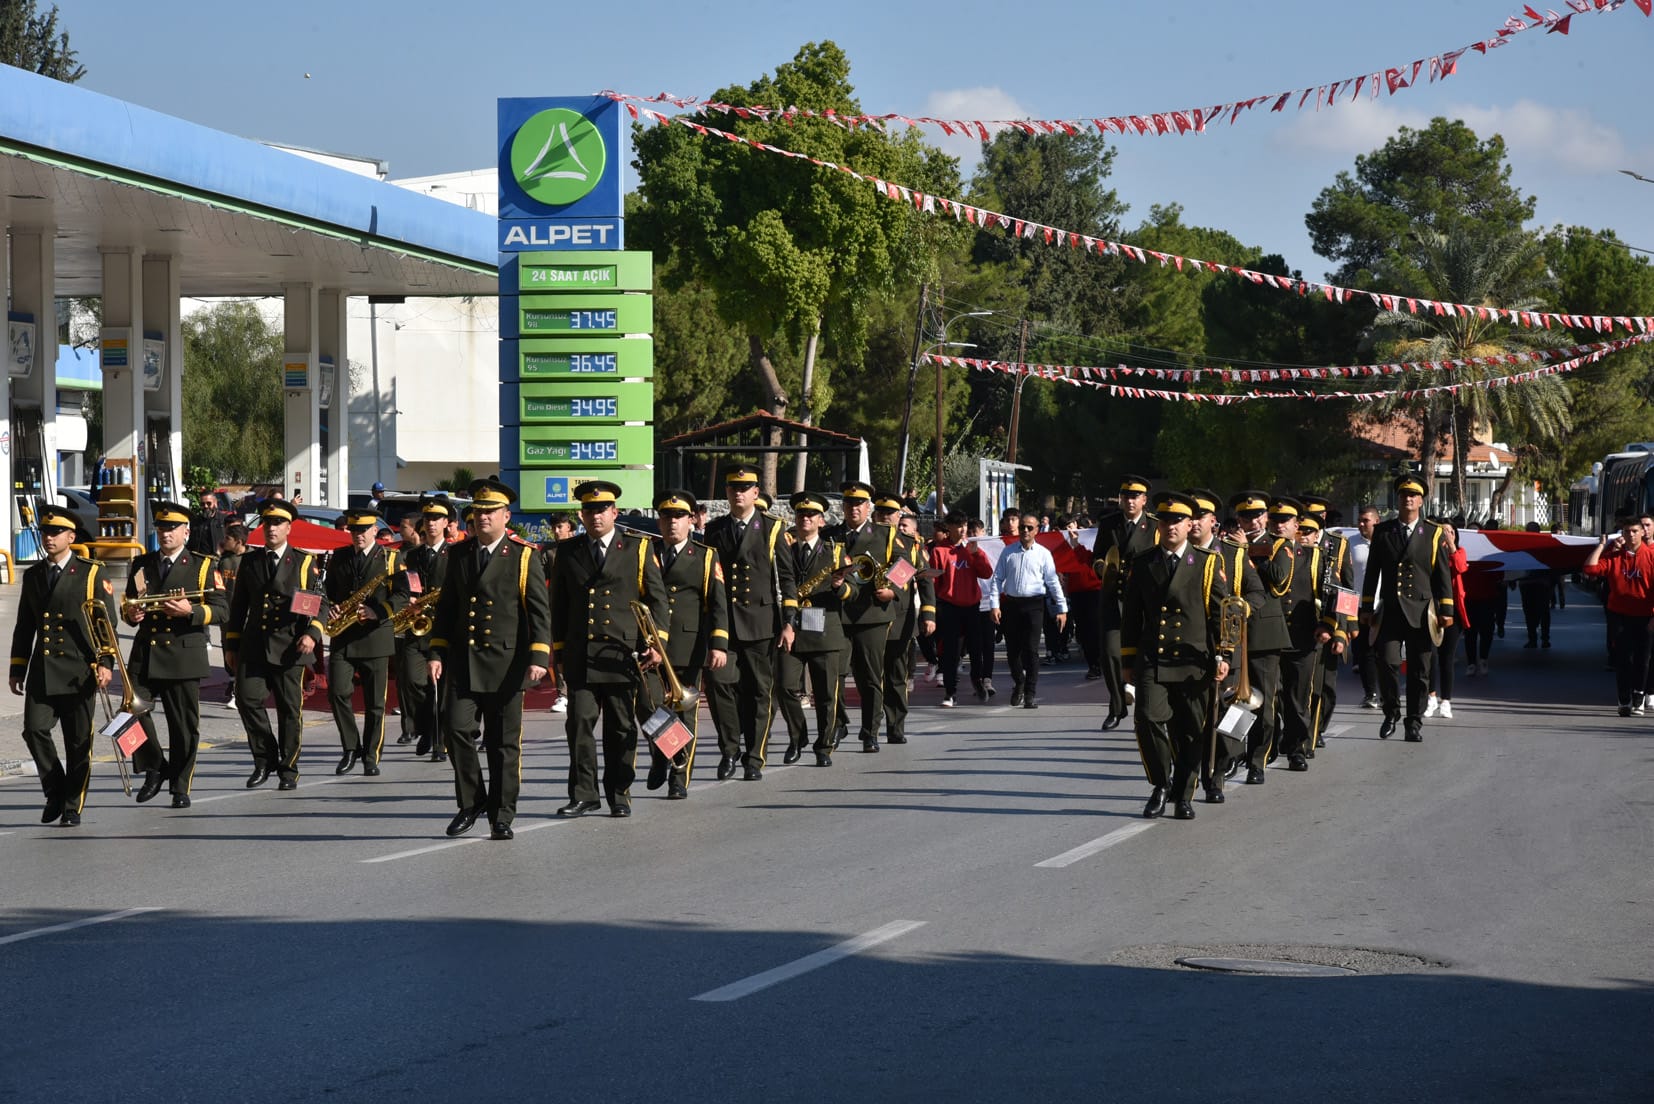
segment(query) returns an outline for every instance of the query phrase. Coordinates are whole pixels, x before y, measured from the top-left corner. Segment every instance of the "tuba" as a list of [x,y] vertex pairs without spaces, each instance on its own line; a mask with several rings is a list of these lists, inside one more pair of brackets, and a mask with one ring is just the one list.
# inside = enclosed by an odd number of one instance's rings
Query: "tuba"
[[[111,657],[122,681],[123,690],[118,713],[134,718],[153,710],[153,703],[138,700],[127,668],[121,654],[115,628],[102,601],[90,597],[82,605],[83,616],[94,652],[94,672],[100,660]],[[119,742],[120,733],[113,724],[118,714],[108,689],[104,687],[101,692],[106,728],[115,744],[115,756],[125,795],[131,796],[131,771],[126,755]]]
[[665,705],[674,711],[681,712],[695,708],[698,702],[699,694],[697,690],[682,685],[667,656],[665,643],[661,640],[658,628],[648,607],[641,602],[633,600],[629,604],[640,631],[641,650],[653,649],[661,656],[660,673],[664,689]]

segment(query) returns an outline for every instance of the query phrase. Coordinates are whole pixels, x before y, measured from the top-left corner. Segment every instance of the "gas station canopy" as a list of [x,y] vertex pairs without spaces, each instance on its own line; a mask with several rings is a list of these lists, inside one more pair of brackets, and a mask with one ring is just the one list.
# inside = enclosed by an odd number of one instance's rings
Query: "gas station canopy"
[[491,296],[497,292],[496,221],[485,214],[11,67],[0,65],[0,225],[54,227],[58,295],[96,296],[102,283],[102,252],[121,248],[174,258],[183,295],[192,297],[280,295],[284,285],[307,284],[335,289],[346,295]]

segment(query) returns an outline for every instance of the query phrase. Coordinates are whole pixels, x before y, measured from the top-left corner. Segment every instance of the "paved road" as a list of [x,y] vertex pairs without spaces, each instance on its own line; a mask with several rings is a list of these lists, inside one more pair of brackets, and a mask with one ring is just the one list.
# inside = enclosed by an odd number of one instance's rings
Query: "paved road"
[[[1376,740],[1377,714],[1344,708],[1341,731],[1305,776],[1278,770],[1190,823],[1138,819],[1146,788],[1131,741],[1098,731],[1100,689],[1071,667],[1049,677],[1042,710],[920,707],[908,747],[839,755],[831,769],[777,767],[761,783],[696,781],[690,802],[669,804],[641,791],[633,819],[556,822],[564,765],[559,729],[543,713],[531,723],[516,841],[445,842],[452,802],[446,770],[390,749],[384,777],[333,779],[331,731],[311,728],[300,791],[243,790],[246,754],[233,746],[204,754],[191,811],[131,805],[101,769],[79,831],[40,827],[33,779],[0,784],[1,1101],[48,1099],[363,1101],[480,1097],[721,1100],[1646,1100],[1654,1080],[1654,941],[1650,928],[1654,718],[1615,718],[1596,611],[1571,606],[1549,652],[1520,651],[1517,617],[1488,677],[1460,681],[1454,720],[1429,724],[1423,745]],[[1175,947],[1233,952],[1249,944],[1356,967],[1337,980],[1237,977],[1174,968]],[[1373,951],[1400,952],[1400,973]]]

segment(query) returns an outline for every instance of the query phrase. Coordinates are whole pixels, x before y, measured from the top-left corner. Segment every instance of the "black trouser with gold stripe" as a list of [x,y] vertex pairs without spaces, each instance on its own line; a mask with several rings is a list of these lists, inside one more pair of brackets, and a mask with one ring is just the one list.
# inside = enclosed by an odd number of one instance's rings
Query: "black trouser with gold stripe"
[[[456,798],[459,809],[486,808],[490,824],[509,826],[514,820],[521,783],[522,689],[492,692],[450,687],[444,704],[447,718],[448,748],[454,771]],[[480,728],[489,775],[485,786],[475,738]]]
[[774,685],[774,642],[766,639],[761,641],[731,640],[728,649],[728,661],[723,668],[708,672],[709,702],[721,755],[745,761],[745,766],[764,766],[769,733]]
[[[343,751],[358,751],[364,764],[377,764],[381,758],[384,734],[384,721],[390,657],[347,658],[334,651],[330,657],[328,670],[329,702]],[[359,730],[352,707],[353,689],[352,675],[360,681],[364,702],[363,724]]]
[[1128,708],[1125,701],[1123,668],[1121,646],[1122,611],[1118,595],[1105,593],[1101,598],[1101,666],[1110,698],[1110,714],[1122,717],[1127,716]]
[[909,681],[912,677],[913,661],[913,628],[900,635],[893,630],[884,649],[883,694],[883,711],[887,735],[905,735],[905,723],[909,710]]
[[[1337,703],[1337,679],[1340,662],[1343,657],[1332,652],[1334,641],[1328,641],[1320,647],[1319,677],[1314,688],[1315,694],[1312,704],[1312,715],[1315,735],[1318,741],[1324,736]],[[1350,647],[1346,642],[1345,655],[1349,655]]]
[[1210,700],[1207,691],[1212,681],[1198,677],[1167,683],[1157,681],[1155,668],[1139,669],[1135,689],[1135,730],[1141,756],[1151,785],[1165,789],[1168,800],[1185,801],[1191,798],[1207,744],[1205,739]]
[[416,638],[406,636],[396,639],[396,680],[398,691],[401,735],[426,740],[433,738],[436,734],[433,689],[428,672],[428,658]]
[[[298,778],[298,758],[302,747],[303,665],[278,666],[255,657],[238,663],[236,697],[239,714],[247,733],[249,746],[255,764],[277,772],[283,780]],[[274,694],[277,728],[273,731],[263,703],[266,697]]]
[[800,748],[809,743],[809,734],[801,698],[807,676],[814,701],[817,729],[813,749],[820,753],[831,752],[834,743],[842,681],[839,650],[783,653],[781,661],[782,677],[778,702],[789,731],[789,746]]
[[200,679],[156,680],[134,678],[134,689],[138,695],[156,702],[165,713],[168,730],[168,753],[162,756],[152,710],[140,715],[139,721],[148,739],[131,757],[134,771],[160,770],[168,777],[171,794],[188,796],[198,755],[200,714],[199,703]]
[[609,806],[630,805],[630,786],[635,777],[635,763],[639,733],[636,714],[638,689],[636,681],[619,681],[611,683],[591,683],[571,689],[565,728],[570,757],[568,791],[570,802],[598,801],[597,747],[595,732],[600,718],[603,726],[603,757],[602,794]]
[[1248,733],[1246,762],[1249,767],[1264,768],[1276,738],[1277,720],[1276,705],[1281,685],[1281,652],[1249,653],[1249,681],[1251,687],[1259,692],[1261,700],[1256,719]]
[[[692,708],[673,711],[694,737],[668,761],[669,779],[687,787],[693,768],[698,737],[699,701]],[[699,669],[674,665],[673,670],[682,686],[687,690],[695,690],[699,684]],[[657,671],[651,671],[647,685],[651,692],[659,691],[659,695],[654,700],[663,704],[665,687]],[[652,762],[665,758],[651,743],[650,750]],[[640,709],[645,713],[652,712],[652,703],[646,700],[640,702]]]
[[1313,751],[1313,719],[1311,713],[1312,683],[1316,676],[1316,648],[1301,652],[1285,652],[1280,655],[1280,692],[1276,713],[1280,733],[1279,754],[1290,756],[1297,754],[1307,755]]
[[[85,692],[67,695],[37,695],[31,692],[26,696],[23,721],[23,739],[34,760],[43,790],[48,800],[61,796],[66,811],[82,812],[91,771],[95,690],[89,688]],[[64,763],[58,756],[50,733],[55,722],[64,740]]]
[[884,702],[886,648],[893,626],[886,623],[861,626],[844,625],[844,630],[850,641],[850,668],[860,700],[860,722],[859,737],[863,742],[877,739]]

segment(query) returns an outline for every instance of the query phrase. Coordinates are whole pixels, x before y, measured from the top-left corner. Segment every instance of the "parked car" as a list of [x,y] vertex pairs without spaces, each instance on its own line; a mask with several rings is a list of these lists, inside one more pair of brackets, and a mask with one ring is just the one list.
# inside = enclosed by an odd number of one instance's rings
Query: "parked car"
[[445,496],[459,514],[463,515],[464,509],[472,503],[469,497],[441,492],[427,492],[423,494],[411,493],[401,493],[389,494],[379,503],[379,512],[393,529],[398,529],[402,518],[408,514],[418,511],[424,499],[440,494]]
[[60,487],[58,494],[65,501],[69,510],[75,515],[77,523],[77,541],[84,542],[97,538],[98,532],[98,507],[88,488],[74,487]]

